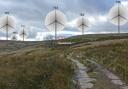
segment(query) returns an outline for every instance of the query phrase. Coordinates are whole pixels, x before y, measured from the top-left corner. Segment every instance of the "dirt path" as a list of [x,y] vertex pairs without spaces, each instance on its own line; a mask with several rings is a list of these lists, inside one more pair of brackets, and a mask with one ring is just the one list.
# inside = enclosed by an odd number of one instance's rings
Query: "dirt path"
[[77,89],[128,89],[128,88],[125,84],[125,83],[122,82],[119,78],[120,77],[118,77],[109,71],[105,69],[97,63],[93,61],[87,60],[89,61],[93,64],[96,65],[97,69],[96,67],[97,70],[93,72],[97,73],[94,75],[96,76],[92,75],[94,76],[90,75],[87,71],[88,71],[88,69],[85,65],[84,67],[84,64],[80,63],[77,59],[72,59],[74,58],[70,55],[69,57],[68,55],[68,59],[70,59],[73,63],[74,64],[76,65],[75,72],[75,78],[77,85]]
[[[78,84],[81,87],[77,89],[128,89],[128,86],[117,76],[111,72],[105,69],[100,65],[93,61],[90,62],[95,65],[96,65],[97,68],[96,69],[91,75],[88,73],[87,74],[87,70],[88,68],[86,67],[78,61],[76,61],[80,58],[75,58],[73,57],[75,59],[71,59],[72,58],[72,55],[69,56],[71,56],[70,59],[77,65],[76,73]],[[116,44],[128,41],[127,39],[117,39],[119,40],[115,40],[99,41],[95,42],[85,43],[78,45],[73,46],[72,48],[78,50],[76,49],[81,49],[86,48],[95,47],[103,45]],[[94,80],[92,81],[88,80],[85,78],[90,78]],[[88,81],[90,82],[85,82]],[[72,54],[71,52],[70,54]],[[76,56],[75,54],[74,56]],[[84,81],[81,81],[82,80]],[[85,88],[82,88],[83,87]]]
[[75,79],[77,82],[77,88],[80,89],[90,89],[95,85],[92,83],[96,81],[96,79],[92,78],[91,79],[87,73],[87,69],[83,64],[76,60],[71,58],[72,57],[67,57],[76,65],[75,72]]

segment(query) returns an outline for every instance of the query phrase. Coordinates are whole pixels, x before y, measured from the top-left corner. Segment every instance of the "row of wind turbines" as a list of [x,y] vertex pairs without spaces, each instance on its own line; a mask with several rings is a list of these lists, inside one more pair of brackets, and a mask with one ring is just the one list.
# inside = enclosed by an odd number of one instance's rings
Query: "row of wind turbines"
[[[121,4],[121,1],[116,0],[116,4],[111,8],[108,14],[108,20],[113,24],[118,26],[118,35],[120,32],[120,27],[128,22],[128,7]],[[54,10],[49,13],[48,14],[46,17],[45,24],[48,30],[49,29],[51,31],[55,31],[55,40],[57,40],[57,31],[63,30],[66,24],[66,17],[59,9],[57,5],[55,8],[54,6]],[[83,36],[84,34],[85,29],[90,27],[91,24],[88,19],[85,15],[84,13],[81,13],[79,18],[78,18],[76,23],[77,27],[82,33]]]
[[[5,12],[5,15],[0,18],[0,29],[7,31],[6,32],[6,40],[8,40],[9,36],[9,34],[8,34],[10,30],[13,30],[11,29],[16,30],[16,24],[14,19],[10,14],[9,16],[10,13],[9,12]],[[23,39],[24,42],[24,40],[27,36],[27,32],[25,30],[25,25],[21,25],[21,29],[23,29],[19,32],[19,36]],[[13,40],[17,40],[17,35],[18,33],[14,31],[12,34],[11,39]]]
[[[55,40],[57,40],[57,31],[63,30],[65,27],[67,22],[66,17],[63,12],[60,11],[58,7],[59,6],[55,6],[53,11],[49,12],[46,17],[45,21],[45,25],[49,31],[54,31],[55,33]],[[118,33],[120,33],[120,26],[121,26],[127,23],[128,21],[128,7],[121,4],[121,1],[116,1],[116,3],[110,10],[108,14],[108,20],[115,25],[117,25],[118,29]],[[9,12],[5,12],[5,17],[4,15],[0,21],[1,25],[0,23],[0,29],[5,29],[6,31],[6,38],[8,41],[8,31],[11,29],[15,29],[15,25],[14,20],[9,14]],[[77,27],[82,33],[82,35],[84,35],[85,29],[90,27],[90,23],[91,24],[88,19],[85,15],[84,13],[81,13],[79,18],[78,18],[76,23]],[[22,29],[22,30],[19,34],[23,39],[24,42],[24,38],[28,35],[27,34],[25,30],[25,25],[21,25]],[[13,32],[12,40],[16,40],[16,36],[17,32]]]

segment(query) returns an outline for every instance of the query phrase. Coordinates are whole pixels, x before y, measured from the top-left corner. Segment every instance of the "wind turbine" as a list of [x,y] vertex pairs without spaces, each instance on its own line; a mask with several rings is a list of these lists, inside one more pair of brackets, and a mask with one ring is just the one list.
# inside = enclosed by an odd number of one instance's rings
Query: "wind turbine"
[[0,23],[0,29],[2,29],[6,30],[6,40],[8,40],[8,31],[12,29],[15,29],[15,21],[13,17],[11,16],[9,16],[9,12],[5,12],[5,14],[2,18],[1,16]]
[[59,10],[58,6],[56,6],[55,5],[54,10],[47,14],[45,21],[45,24],[49,31],[54,31],[55,33],[55,40],[57,40],[57,31],[59,31],[63,30],[66,24],[66,18],[64,14],[60,11]]
[[108,17],[109,21],[115,25],[119,26],[118,27],[118,35],[120,32],[120,26],[121,26],[127,23],[128,21],[128,8],[120,3],[122,2],[118,0],[116,0],[116,5],[112,7],[110,11],[109,12]]
[[27,34],[25,30],[26,25],[25,27],[25,25],[21,25],[22,30],[19,35],[20,35],[21,38],[23,38],[23,42],[27,36]]
[[15,41],[17,40],[17,35],[16,37],[17,32],[13,32],[12,35],[11,39]]
[[82,35],[84,35],[84,32],[85,28],[88,28],[90,23],[89,24],[89,20],[86,18],[85,17],[84,13],[81,13],[79,18],[77,20],[77,26],[79,30],[82,30]]

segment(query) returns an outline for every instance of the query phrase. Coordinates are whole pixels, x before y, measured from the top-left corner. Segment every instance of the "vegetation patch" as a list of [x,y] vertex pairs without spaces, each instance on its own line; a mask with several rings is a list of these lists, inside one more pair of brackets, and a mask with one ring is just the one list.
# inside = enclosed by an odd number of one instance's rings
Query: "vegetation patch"
[[74,69],[72,67],[70,60],[66,59],[66,58],[63,53],[58,50],[48,49],[40,48],[40,49],[28,52],[30,53],[26,55],[26,51],[24,51],[20,53],[18,51],[18,53],[14,55],[10,55],[6,56],[6,55],[0,57],[0,89],[72,89],[73,84],[72,83],[72,77],[74,73]]
[[[80,60],[86,65],[88,66],[89,64],[84,61],[87,59],[92,60],[100,64],[104,67],[116,74],[118,77],[119,75],[121,79],[126,81],[128,84],[128,59],[127,61],[128,57],[128,50],[127,52],[128,48],[128,43],[126,40],[125,42],[113,44],[103,45],[95,47],[85,48],[84,50],[84,46],[82,50],[80,49],[75,49],[75,52],[74,53],[81,56]],[[91,67],[93,67],[92,65]]]

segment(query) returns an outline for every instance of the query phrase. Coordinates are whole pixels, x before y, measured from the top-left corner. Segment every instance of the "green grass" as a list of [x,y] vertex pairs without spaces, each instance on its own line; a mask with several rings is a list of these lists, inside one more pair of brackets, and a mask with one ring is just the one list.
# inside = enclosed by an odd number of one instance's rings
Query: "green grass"
[[63,40],[61,41],[75,42],[88,42],[101,41],[107,40],[120,39],[127,39],[128,38],[128,34],[126,32],[125,34],[123,33],[121,34],[93,34],[87,35],[81,36],[83,35],[79,36],[74,36]]
[[[86,48],[86,45],[83,45],[79,48],[75,47],[63,46],[59,45],[53,46],[48,42],[8,42],[4,41],[6,42],[0,42],[0,89],[73,89],[73,86],[74,87],[72,82],[74,74],[74,69],[72,64],[70,60],[68,58],[67,60],[67,55],[71,53],[72,51],[74,54],[75,59],[77,55],[80,55],[80,61],[81,61],[87,66],[92,69],[95,67],[85,61],[86,59],[90,59],[95,61],[102,65],[106,68],[110,70],[119,76],[128,83],[128,55],[127,57],[128,51],[128,42],[118,43],[114,44],[110,44],[105,46],[102,45],[98,47],[94,47]],[[87,35],[83,36],[73,37],[63,40],[64,41],[79,42],[88,42],[99,41],[115,39],[126,39],[128,38],[127,34],[121,34],[125,36],[109,35]],[[98,82],[99,81],[102,83],[103,80],[105,80],[104,77],[100,77],[98,76],[103,76],[97,73],[93,73],[97,71],[94,71],[89,75],[99,78]],[[108,89],[106,88],[108,87],[104,88],[103,87],[108,85],[103,85],[102,88],[104,89]],[[110,84],[106,81],[103,81],[109,85]],[[97,89],[99,88],[98,86]]]
[[6,54],[0,57],[0,89],[72,89],[73,84],[72,82],[72,78],[74,73],[74,69],[72,67],[70,60],[66,59],[65,55],[61,52],[63,51],[53,49],[47,48],[37,47],[39,48],[28,49],[22,50],[12,55],[7,55],[6,57]]
[[[128,84],[128,43],[126,40],[125,42],[113,44],[103,45],[97,47],[85,48],[83,46],[83,49],[79,48],[81,49],[77,48],[79,49],[75,49],[75,54],[73,55],[81,55],[81,56],[80,60],[84,63],[85,60],[88,59],[93,60],[100,64],[114,73],[118,76],[123,80],[127,82]],[[85,64],[86,66],[86,63]]]

